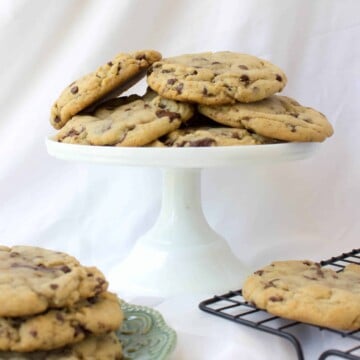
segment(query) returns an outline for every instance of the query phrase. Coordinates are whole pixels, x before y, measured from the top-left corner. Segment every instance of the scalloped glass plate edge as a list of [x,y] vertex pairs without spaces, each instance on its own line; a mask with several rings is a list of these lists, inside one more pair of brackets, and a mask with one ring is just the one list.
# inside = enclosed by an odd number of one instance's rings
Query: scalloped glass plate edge
[[116,333],[122,343],[124,360],[166,360],[175,349],[177,338],[176,332],[167,325],[163,317],[158,311],[148,307],[128,303],[121,300],[121,307],[124,313],[124,321],[121,327]]

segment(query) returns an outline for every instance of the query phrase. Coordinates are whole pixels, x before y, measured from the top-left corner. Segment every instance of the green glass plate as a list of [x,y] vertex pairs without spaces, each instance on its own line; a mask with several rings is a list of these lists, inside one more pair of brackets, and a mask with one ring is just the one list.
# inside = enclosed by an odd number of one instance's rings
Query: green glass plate
[[121,305],[125,318],[122,327],[116,332],[123,346],[123,354],[125,360],[131,359],[142,360],[163,360],[167,359],[176,346],[176,332],[166,324],[161,314],[157,311],[147,307],[130,304],[122,301]]

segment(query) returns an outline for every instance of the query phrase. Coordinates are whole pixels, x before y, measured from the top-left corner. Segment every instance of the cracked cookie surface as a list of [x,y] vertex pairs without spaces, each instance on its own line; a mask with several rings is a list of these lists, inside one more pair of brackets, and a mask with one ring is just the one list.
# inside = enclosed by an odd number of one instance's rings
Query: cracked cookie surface
[[175,100],[186,101],[209,105],[231,104],[237,101],[246,102],[258,101],[282,90],[286,84],[287,80],[286,76],[281,69],[269,62],[250,55],[226,51],[222,52],[210,52],[194,54],[188,54],[164,59],[153,64],[148,71],[147,81],[150,87],[162,96]]
[[78,115],[73,118],[55,135],[55,139],[59,142],[93,145],[134,146],[143,146],[178,128],[193,115],[193,107],[188,104],[178,102],[160,97],[152,91],[148,91],[143,97],[133,95],[110,100],[99,107],[95,111],[92,115]]
[[323,268],[318,264],[307,260],[303,261],[294,260],[292,261],[278,261],[257,271],[246,279],[243,288],[243,295],[246,300],[253,303],[259,308],[267,310],[271,314],[294,320],[337,329],[352,330],[360,328],[360,265],[350,264],[343,271],[338,273],[328,268]]
[[97,296],[79,302],[71,307],[52,310],[46,312],[38,315],[28,317],[6,318],[7,317],[0,318],[0,350],[7,351],[17,351],[22,352],[26,351],[49,350],[58,348],[81,341],[88,335],[101,335],[118,329],[122,322],[123,318],[123,314],[117,296],[108,292],[104,292]]
[[285,141],[304,142],[320,142],[331,136],[333,132],[332,126],[324,115],[312,108],[303,106],[293,99],[283,96],[275,95],[267,99],[254,103],[245,104],[240,103],[224,106],[206,106],[200,105],[197,110],[215,121],[222,124],[234,127],[245,128],[267,137]]
[[0,352],[0,359],[5,360],[86,360],[118,360],[122,359],[122,347],[115,333],[113,332],[105,335],[93,336],[89,336],[80,342],[54,350],[46,351],[39,351],[23,353],[17,352]]
[[[240,129],[224,127],[190,127],[189,128],[176,130],[170,133],[160,140],[165,146],[176,147],[193,147],[216,146],[225,146],[248,145],[264,144],[277,142],[272,139],[268,139],[256,134],[251,133],[244,129]],[[157,141],[150,146],[157,147],[161,146]]]
[[84,267],[74,258],[64,253],[31,246],[18,246],[10,247],[0,246],[0,316],[12,317],[37,314],[45,311],[49,308],[58,308],[66,306],[71,306],[80,300],[94,296],[106,290],[108,285],[102,273],[96,267]]
[[[130,53],[121,53],[115,56],[112,60],[101,66],[95,71],[80,78],[72,83],[64,89],[52,107],[50,119],[51,124],[57,129],[62,128],[70,118],[110,93],[117,91],[117,95],[128,89],[137,79],[138,74],[140,78],[144,76],[147,68],[153,63],[161,59],[161,54],[153,50],[143,50]],[[114,93],[112,97],[116,96]]]

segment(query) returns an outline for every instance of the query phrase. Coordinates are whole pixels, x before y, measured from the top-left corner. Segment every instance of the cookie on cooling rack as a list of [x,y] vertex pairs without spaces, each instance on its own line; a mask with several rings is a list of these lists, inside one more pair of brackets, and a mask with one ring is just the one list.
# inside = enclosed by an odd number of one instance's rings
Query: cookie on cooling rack
[[295,261],[281,261],[275,262],[257,271],[246,280],[243,289],[243,295],[246,300],[253,303],[257,307],[277,316],[325,327],[346,330],[360,329],[360,265],[350,264],[343,271],[338,273],[330,269],[323,268],[317,263],[309,261]]

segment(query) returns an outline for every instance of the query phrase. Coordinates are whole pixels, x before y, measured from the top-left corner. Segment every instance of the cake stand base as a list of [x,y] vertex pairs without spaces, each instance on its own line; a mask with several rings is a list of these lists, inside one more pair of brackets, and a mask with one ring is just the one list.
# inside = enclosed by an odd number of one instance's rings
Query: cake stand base
[[159,218],[152,229],[137,241],[131,252],[124,262],[114,267],[109,277],[109,281],[116,290],[132,294],[148,296],[170,296],[179,294],[199,292],[203,293],[223,291],[229,288],[240,288],[243,280],[242,275],[246,273],[239,261],[231,251],[225,240],[210,228],[204,217],[201,206],[200,187],[200,169],[164,169],[163,174],[163,193],[162,206]]

